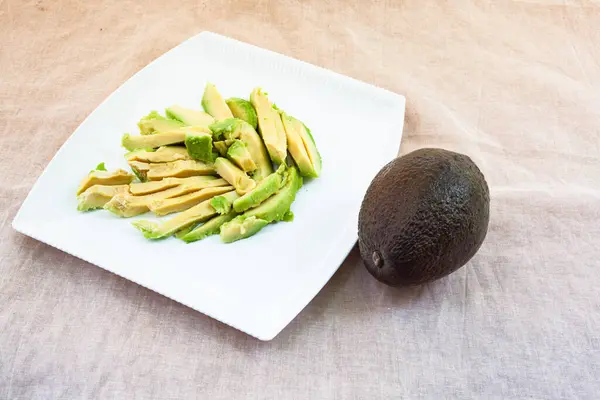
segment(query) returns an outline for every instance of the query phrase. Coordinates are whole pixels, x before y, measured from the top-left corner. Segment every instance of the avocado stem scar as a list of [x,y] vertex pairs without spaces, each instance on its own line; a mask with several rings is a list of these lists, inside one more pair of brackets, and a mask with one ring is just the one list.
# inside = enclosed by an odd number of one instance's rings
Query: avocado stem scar
[[381,268],[383,267],[383,261],[381,256],[378,251],[374,251],[372,257],[374,264],[376,267]]

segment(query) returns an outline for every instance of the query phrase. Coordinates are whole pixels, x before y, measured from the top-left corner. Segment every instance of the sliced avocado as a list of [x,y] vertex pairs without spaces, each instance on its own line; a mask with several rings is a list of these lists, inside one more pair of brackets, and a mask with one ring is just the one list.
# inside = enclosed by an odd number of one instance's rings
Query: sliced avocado
[[251,175],[254,180],[258,182],[273,173],[273,167],[266,148],[262,140],[254,128],[247,123],[241,121],[239,133],[240,132],[239,138],[245,143],[252,158],[257,167]]
[[174,105],[166,109],[166,115],[171,118],[182,122],[183,124],[188,125],[203,126],[207,127],[211,124],[215,122],[212,116],[202,111],[189,109],[176,105]]
[[194,160],[180,160],[172,162],[157,164],[150,164],[150,168],[147,174],[147,178],[152,181],[156,180],[160,180],[164,178],[171,177],[183,178],[187,177],[203,175],[210,175],[214,173],[215,171],[214,165]]
[[284,219],[286,214],[290,209],[291,205],[295,199],[295,197],[302,185],[302,179],[296,167],[292,165],[286,172],[286,182],[279,192],[266,200],[257,207],[246,211],[243,215],[247,217],[255,216],[266,221],[271,222],[280,221]]
[[221,226],[225,223],[233,219],[238,214],[234,212],[229,212],[231,213],[216,216],[212,218],[203,224],[190,231],[184,235],[179,237],[187,243],[189,243],[196,241],[201,240],[209,236],[219,234]]
[[[104,162],[102,162],[98,164],[95,169],[97,171],[107,171],[106,167]],[[89,172],[93,172],[95,170],[93,170]]]
[[[309,150],[306,146],[302,136],[307,134],[304,125],[299,121],[283,112],[281,112],[281,117],[287,137],[288,149],[303,176],[314,177],[318,177],[321,167],[320,155],[316,152],[315,165],[309,154]],[[316,146],[313,147],[316,151]]]
[[186,178],[166,178],[161,180],[138,183],[132,183],[129,190],[132,195],[139,196],[150,194],[165,190],[180,185],[196,185],[200,189],[211,187],[229,186],[228,182],[223,179],[212,176],[193,176]]
[[255,88],[250,95],[250,100],[257,113],[259,130],[272,161],[278,164],[284,163],[287,152],[287,146],[285,132],[282,125],[278,112],[273,108],[266,95],[260,88]]
[[252,190],[256,186],[256,182],[250,178],[240,169],[227,159],[219,157],[215,160],[214,167],[216,172],[233,186],[235,187],[238,194],[242,195]]
[[213,198],[216,196],[229,192],[235,189],[231,186],[224,186],[222,187],[215,187],[207,188],[181,196],[167,199],[156,200],[149,202],[149,208],[156,216],[163,216],[171,213],[183,211],[188,209],[203,201]]
[[138,123],[138,126],[142,135],[147,135],[161,132],[174,130],[186,125],[181,122],[176,120],[166,118],[158,113],[157,111],[152,111],[146,116],[142,117]]
[[203,96],[202,101],[202,105],[205,111],[213,117],[218,121],[233,117],[232,113],[213,83],[207,83]]
[[156,148],[163,146],[185,142],[186,132],[181,130],[158,133],[150,135],[137,135],[133,136],[127,133],[122,136],[122,146],[131,151],[139,149]]
[[310,159],[317,177],[321,174],[322,168],[322,159],[310,130],[305,124],[291,117],[295,121],[300,124],[299,131],[301,137]]
[[255,110],[251,103],[245,99],[237,98],[230,98],[226,100],[226,103],[235,118],[241,119],[251,125],[253,129],[257,129],[258,123],[257,115]]
[[129,161],[137,161],[151,163],[160,163],[181,160],[192,159],[188,153],[186,148],[182,146],[162,146],[156,150],[150,149],[139,149],[125,154],[125,158]]
[[223,215],[229,213],[232,209],[232,202],[227,199],[229,198],[222,196],[217,196],[212,198],[210,203],[217,212],[218,214]]
[[185,145],[187,149],[189,155],[194,159],[205,162],[213,162],[213,148],[212,135],[209,133],[188,131],[185,141]]
[[292,222],[294,219],[294,213],[290,210],[288,210],[285,214],[282,220],[283,221],[288,222]]
[[80,211],[88,211],[101,208],[115,196],[115,195],[129,192],[129,185],[115,185],[111,186],[103,185],[96,185],[89,188],[77,197],[78,203],[77,209]]
[[118,169],[111,172],[99,170],[91,171],[81,182],[77,190],[76,195],[79,195],[94,185],[122,185],[131,183],[135,178],[133,175],[122,169]]
[[230,118],[213,123],[209,127],[209,128],[213,135],[214,139],[219,140],[233,140],[239,138],[239,133],[237,129],[240,120],[235,118]]
[[[143,233],[146,238],[155,240],[164,238],[172,235],[178,231],[187,227],[195,223],[207,220],[217,214],[215,209],[210,204],[210,200],[206,200],[166,221],[161,223],[140,220],[133,222],[133,225]],[[231,201],[238,197],[237,192],[233,191],[224,195]]]
[[128,163],[133,172],[138,179],[142,182],[146,182],[147,180],[147,174],[150,169],[150,164],[148,163],[137,161],[129,161]]
[[219,153],[222,157],[226,157],[228,148],[226,141],[215,141],[217,142],[213,142],[214,147]]
[[251,217],[238,216],[221,226],[220,234],[221,240],[225,243],[231,243],[252,236],[261,230],[265,226],[269,224],[268,221],[251,216]]
[[137,196],[128,194],[120,194],[113,197],[109,202],[105,204],[104,208],[119,216],[127,218],[148,212],[150,204],[155,201],[183,196],[200,190],[206,188],[206,182],[192,182],[192,183],[180,185],[164,190],[150,194],[141,196]]
[[276,172],[268,176],[257,184],[256,188],[242,196],[234,202],[233,207],[236,212],[240,213],[257,206],[274,194],[280,189],[285,181],[285,166],[283,163]]
[[245,172],[250,172],[255,171],[257,167],[252,158],[246,145],[243,141],[239,140],[234,140],[227,152],[227,157],[231,160],[236,164]]

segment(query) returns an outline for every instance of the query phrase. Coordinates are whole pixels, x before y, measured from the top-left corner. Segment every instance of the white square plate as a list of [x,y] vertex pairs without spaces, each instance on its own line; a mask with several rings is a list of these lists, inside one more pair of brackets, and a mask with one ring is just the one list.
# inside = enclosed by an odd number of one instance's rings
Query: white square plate
[[[141,70],[106,99],[77,129],[61,148],[33,187],[12,224],[16,230],[164,295],[262,340],[271,340],[309,303],[335,272],[357,240],[357,224],[360,205],[369,183],[381,167],[396,156],[402,135],[405,106],[404,97],[285,56],[209,32],[204,32],[182,43]],[[272,101],[310,127],[323,159],[323,172],[319,179],[305,182],[292,207],[296,220],[268,226],[252,238],[226,245],[216,236],[189,245],[174,238],[153,242],[147,240],[131,225],[132,219],[121,219],[103,211],[81,213],[76,210],[75,191],[82,177],[99,162],[105,162],[108,169],[127,168],[119,142],[124,132],[137,133],[136,121],[151,110],[162,110],[173,103],[198,109],[206,81],[213,82],[225,97],[248,97],[254,86],[264,87]]]

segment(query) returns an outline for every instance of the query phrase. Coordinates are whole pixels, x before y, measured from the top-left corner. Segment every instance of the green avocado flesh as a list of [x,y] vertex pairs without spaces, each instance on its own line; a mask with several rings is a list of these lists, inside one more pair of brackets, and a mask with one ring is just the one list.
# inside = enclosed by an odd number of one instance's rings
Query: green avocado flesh
[[254,128],[252,129],[257,129],[258,123],[257,115],[255,110],[251,103],[245,99],[237,98],[231,98],[226,100],[226,104],[227,104],[234,117],[242,120],[246,122]]
[[[292,204],[304,182],[302,177],[315,178],[320,176],[322,167],[321,158],[309,129],[299,120],[289,115],[274,104],[267,92],[256,86],[250,93],[225,99],[217,87],[209,82],[202,88],[189,86],[196,94],[196,99],[182,98],[180,103],[163,108],[164,112],[151,111],[137,121],[139,132],[126,133],[121,136],[121,146],[127,150],[120,161],[126,168],[108,171],[104,163],[99,164],[83,178],[76,189],[77,209],[82,212],[102,209],[117,217],[130,218],[145,214],[150,215],[148,220],[135,220],[132,224],[146,239],[157,240],[173,236],[187,243],[199,241],[216,234],[223,243],[232,243],[253,236],[269,224],[281,221],[293,222]],[[231,89],[237,78],[233,77],[223,88],[225,95]],[[298,99],[297,95],[287,95],[288,102]],[[285,100],[280,99],[280,106],[285,107]]]
[[214,84],[208,83],[205,88],[204,94],[202,100],[202,105],[205,111],[213,117],[216,121],[222,120],[233,117],[232,113],[220,94]]
[[269,222],[255,217],[254,216],[250,217],[238,216],[221,226],[220,234],[221,240],[225,243],[231,243],[252,236],[260,231],[264,227],[269,224]]
[[209,236],[219,234],[221,226],[236,217],[237,213],[232,212],[225,214],[216,216],[182,236],[181,239],[188,243],[196,241],[201,240]]

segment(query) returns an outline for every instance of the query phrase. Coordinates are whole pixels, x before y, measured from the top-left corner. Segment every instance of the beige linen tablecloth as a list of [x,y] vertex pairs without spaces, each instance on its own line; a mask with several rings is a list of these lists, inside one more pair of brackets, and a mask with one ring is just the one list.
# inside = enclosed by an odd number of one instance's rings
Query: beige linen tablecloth
[[[400,0],[378,1],[132,1],[0,0],[0,399],[238,399],[341,399],[418,398],[597,399],[600,395],[600,52],[600,4],[597,0],[449,1]],[[340,72],[405,95],[408,103],[401,154],[425,146],[438,146],[465,153],[474,158],[489,180],[492,199],[490,228],[485,244],[467,267],[436,283],[401,291],[384,287],[367,274],[355,249],[328,285],[273,342],[261,342],[150,291],[13,231],[10,223],[37,177],[78,124],[109,94],[143,66],[183,40],[203,30],[211,30]]]

